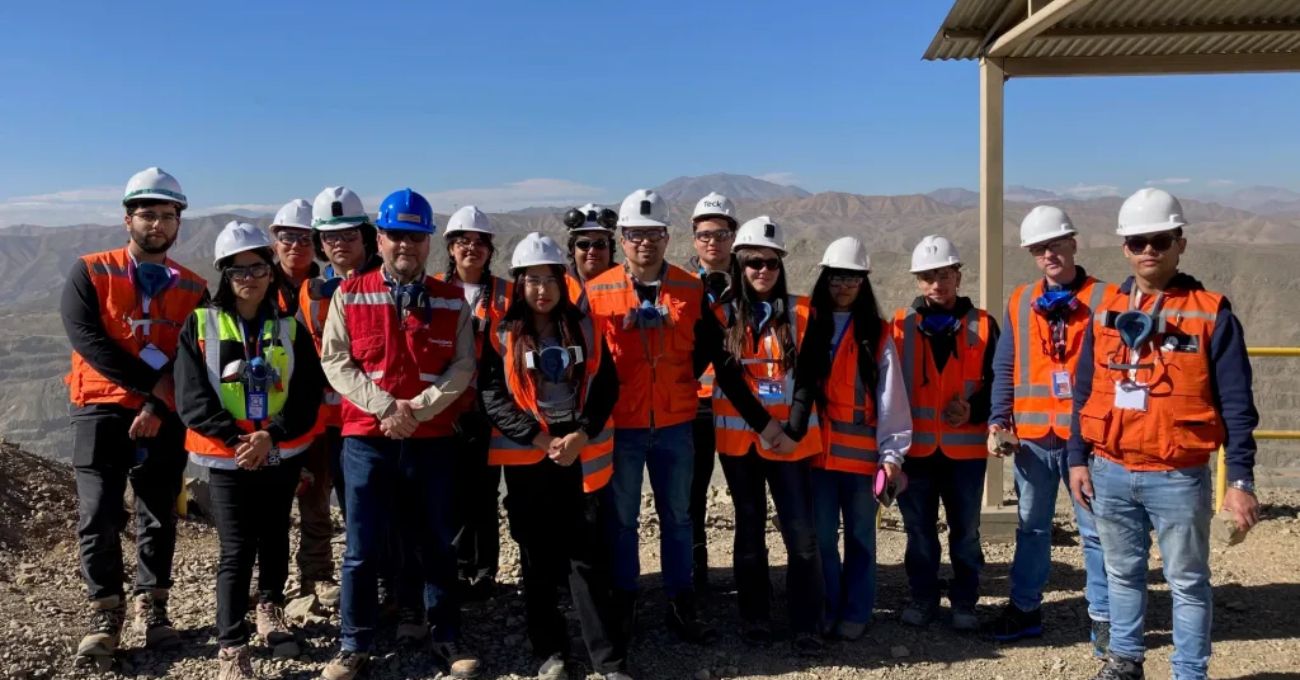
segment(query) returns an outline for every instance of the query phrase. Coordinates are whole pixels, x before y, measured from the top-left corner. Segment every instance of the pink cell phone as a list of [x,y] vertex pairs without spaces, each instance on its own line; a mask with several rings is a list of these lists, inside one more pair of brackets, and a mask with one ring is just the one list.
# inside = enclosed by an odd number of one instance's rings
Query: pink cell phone
[[897,497],[907,489],[907,476],[900,470],[895,479],[891,483],[883,465],[877,468],[874,478],[874,493],[879,503],[886,507],[892,504]]

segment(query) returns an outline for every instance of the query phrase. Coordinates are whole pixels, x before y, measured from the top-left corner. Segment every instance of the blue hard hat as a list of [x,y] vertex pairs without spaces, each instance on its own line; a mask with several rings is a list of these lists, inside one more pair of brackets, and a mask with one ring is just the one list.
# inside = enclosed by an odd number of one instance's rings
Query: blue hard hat
[[433,218],[433,211],[429,202],[420,194],[408,188],[391,193],[383,200],[375,224],[379,229],[422,232],[433,234],[436,228]]

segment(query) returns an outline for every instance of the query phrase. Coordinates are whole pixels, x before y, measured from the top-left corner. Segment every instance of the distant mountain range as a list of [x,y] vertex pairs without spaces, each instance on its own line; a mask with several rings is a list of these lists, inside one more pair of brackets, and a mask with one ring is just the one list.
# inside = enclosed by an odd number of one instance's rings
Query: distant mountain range
[[804,198],[813,194],[796,186],[782,185],[750,176],[724,173],[715,173],[697,177],[678,177],[655,188],[658,193],[671,202],[689,203],[693,206],[699,199],[711,192],[718,192],[736,201],[764,201],[788,198]]

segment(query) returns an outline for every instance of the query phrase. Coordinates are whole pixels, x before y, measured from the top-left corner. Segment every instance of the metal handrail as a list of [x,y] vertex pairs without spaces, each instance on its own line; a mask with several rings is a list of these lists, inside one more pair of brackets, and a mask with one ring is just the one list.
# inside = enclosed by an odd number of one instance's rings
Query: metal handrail
[[[1217,513],[1221,509],[1227,488],[1226,453],[1225,449],[1221,446],[1218,451],[1216,468],[1215,499],[1214,509]],[[1300,357],[1300,347],[1255,347],[1246,349],[1248,356],[1257,357]],[[1300,430],[1257,430],[1253,433],[1255,439],[1278,440],[1300,440]]]

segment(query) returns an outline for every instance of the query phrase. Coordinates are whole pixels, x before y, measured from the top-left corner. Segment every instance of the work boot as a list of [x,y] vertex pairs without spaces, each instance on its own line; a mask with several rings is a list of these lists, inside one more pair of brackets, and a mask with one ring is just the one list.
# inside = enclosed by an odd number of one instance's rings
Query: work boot
[[1041,609],[1036,609],[1028,612],[1022,611],[1013,604],[1008,603],[997,620],[991,625],[991,634],[994,639],[1001,642],[1010,642],[1026,638],[1033,638],[1042,637],[1043,631]]
[[565,659],[563,655],[557,653],[549,656],[540,667],[537,674],[537,680],[567,680],[568,676]]
[[222,648],[218,654],[218,661],[219,667],[217,680],[240,680],[253,679],[257,677],[251,663],[251,654],[248,645],[242,645],[235,647]]
[[694,598],[692,593],[682,593],[669,602],[666,616],[668,626],[682,641],[697,644],[707,644],[717,639],[717,634],[715,630],[699,620],[694,605]]
[[359,652],[340,650],[322,671],[321,680],[352,680],[358,676],[368,661],[370,654]]
[[1101,659],[1106,657],[1109,652],[1110,632],[1110,621],[1094,620],[1091,622],[1090,639],[1093,649],[1094,657]]
[[460,680],[467,680],[477,677],[481,669],[482,663],[461,641],[450,641],[434,644],[434,652],[442,657],[446,663],[451,677]]
[[283,608],[271,602],[263,601],[256,606],[256,624],[257,634],[265,640],[266,644],[273,648],[285,643],[295,642],[295,638],[285,619]]
[[973,606],[967,605],[953,606],[951,624],[954,630],[961,632],[969,632],[979,630],[980,626],[979,619]]
[[422,641],[428,636],[429,630],[426,619],[425,613],[422,609],[405,607],[398,612],[398,622],[395,635],[398,645],[413,645]]
[[1106,658],[1105,664],[1093,680],[1144,680],[1143,662],[1139,661],[1133,661],[1113,656]]
[[160,588],[136,594],[133,598],[132,603],[134,622],[133,627],[135,632],[144,639],[146,648],[155,649],[167,649],[180,645],[180,638],[168,616],[167,607],[169,590]]
[[76,653],[77,657],[112,657],[118,648],[125,617],[125,608],[119,595],[94,600],[87,632],[80,642]]
[[922,627],[926,626],[935,618],[938,609],[937,605],[932,604],[928,605],[915,602],[907,604],[900,617],[901,622],[907,625],[918,627]]

